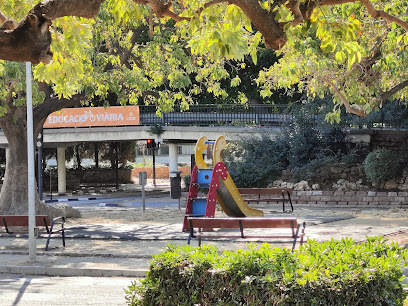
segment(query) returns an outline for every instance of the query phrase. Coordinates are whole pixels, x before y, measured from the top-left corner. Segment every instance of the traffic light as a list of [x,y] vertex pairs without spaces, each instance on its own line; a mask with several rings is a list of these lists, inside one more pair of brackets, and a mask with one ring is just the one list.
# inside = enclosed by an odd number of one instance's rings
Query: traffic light
[[154,139],[148,139],[146,140],[147,148],[155,148],[155,143]]

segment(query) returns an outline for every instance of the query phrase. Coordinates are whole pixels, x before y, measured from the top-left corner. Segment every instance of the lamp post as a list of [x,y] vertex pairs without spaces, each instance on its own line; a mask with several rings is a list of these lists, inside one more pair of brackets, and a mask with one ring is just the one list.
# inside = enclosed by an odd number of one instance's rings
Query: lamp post
[[33,120],[32,97],[32,78],[31,63],[26,61],[26,82],[27,104],[27,147],[28,169],[28,205],[29,227],[29,259],[33,261],[36,260],[36,243],[35,230],[36,226],[35,213],[35,183],[34,160],[34,150],[33,127]]

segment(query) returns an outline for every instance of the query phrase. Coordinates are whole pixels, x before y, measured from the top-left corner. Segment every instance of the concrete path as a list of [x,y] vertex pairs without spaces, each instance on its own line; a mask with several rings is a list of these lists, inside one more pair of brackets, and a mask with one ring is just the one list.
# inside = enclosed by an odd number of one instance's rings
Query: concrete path
[[[35,275],[64,276],[110,276],[143,277],[148,269],[151,256],[163,252],[168,244],[186,245],[187,234],[181,232],[182,220],[177,220],[173,223],[145,225],[137,224],[73,224],[67,227],[66,236],[66,248],[62,247],[61,239],[57,237],[51,239],[50,251],[44,251],[46,239],[42,237],[37,238],[37,252],[36,261],[28,261],[28,245],[27,236],[12,236],[5,234],[0,234],[0,273]],[[341,211],[333,211],[329,214],[325,215],[318,210],[305,206],[297,205],[293,215],[298,217],[299,221],[306,221],[306,238],[321,241],[351,237],[357,241],[363,241],[368,236],[388,235],[400,231],[408,231],[408,219],[404,217],[380,217],[374,214],[357,217],[353,215],[348,215]],[[208,241],[209,244],[216,245],[221,250],[234,250],[238,248],[245,248],[248,240],[240,241],[224,240],[220,241]],[[159,199],[155,196],[154,201],[167,205],[166,209],[178,210],[177,200],[172,200],[166,195]],[[83,205],[83,209],[98,209],[98,203],[79,202],[74,205]],[[272,245],[289,247],[292,242],[277,241],[271,240]],[[116,194],[105,200],[108,202],[119,197]],[[128,198],[122,200],[131,206],[132,200]],[[121,209],[127,206],[122,204]],[[196,245],[196,241],[191,244]]]

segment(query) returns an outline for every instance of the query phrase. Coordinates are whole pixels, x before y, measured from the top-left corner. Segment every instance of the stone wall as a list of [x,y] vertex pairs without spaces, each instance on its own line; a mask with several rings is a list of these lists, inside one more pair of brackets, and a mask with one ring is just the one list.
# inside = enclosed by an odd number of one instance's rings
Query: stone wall
[[[81,183],[80,178],[74,171],[67,171],[66,174],[66,186],[67,190],[75,190],[79,188]],[[51,177],[51,182],[52,188],[51,190],[54,192],[58,190],[58,182],[57,171],[53,171]],[[43,190],[46,191],[50,191],[50,178],[49,172],[43,174]]]
[[[76,174],[80,177],[80,182],[90,184],[94,183],[97,184],[114,184],[116,180],[116,169],[87,169],[85,170],[75,170]],[[118,177],[119,183],[132,183],[131,169],[118,169]]]
[[368,154],[371,151],[380,148],[386,148],[397,151],[405,151],[408,147],[408,130],[384,129],[353,129],[348,132],[347,139],[353,143],[357,144],[361,148]]
[[387,192],[365,191],[321,191],[317,190],[307,191],[300,190],[293,192],[292,199],[293,204],[301,204],[318,205],[342,208],[403,208],[408,209],[408,192]]
[[371,151],[380,148],[387,148],[393,150],[400,151],[404,151],[408,146],[408,131],[404,130],[373,130],[371,135],[371,139],[370,143]]
[[[71,169],[66,172],[66,186],[67,190],[75,190],[79,188],[80,184],[95,184],[93,185],[115,184],[116,180],[116,173],[114,169],[91,169],[81,170]],[[127,169],[118,169],[119,178],[119,184],[129,183],[133,183],[131,174],[131,170]],[[57,170],[52,172],[51,180],[52,190],[54,191],[58,190],[58,183]],[[44,190],[49,191],[50,189],[50,178],[49,173],[44,173],[43,180],[43,186]]]

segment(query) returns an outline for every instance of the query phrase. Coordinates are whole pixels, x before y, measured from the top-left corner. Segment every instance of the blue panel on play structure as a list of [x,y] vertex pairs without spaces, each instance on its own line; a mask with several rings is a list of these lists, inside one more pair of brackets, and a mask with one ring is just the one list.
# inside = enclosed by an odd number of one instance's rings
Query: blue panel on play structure
[[192,205],[192,214],[195,216],[203,216],[205,215],[207,200],[205,199],[194,199]]
[[203,188],[208,188],[210,185],[212,174],[213,169],[199,169],[197,175],[197,183]]

